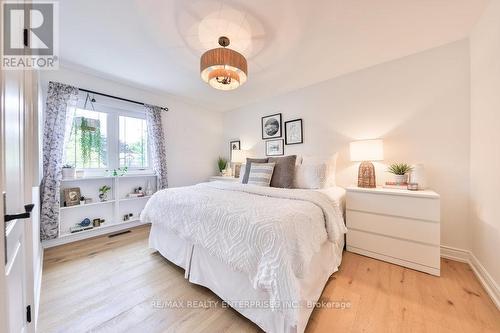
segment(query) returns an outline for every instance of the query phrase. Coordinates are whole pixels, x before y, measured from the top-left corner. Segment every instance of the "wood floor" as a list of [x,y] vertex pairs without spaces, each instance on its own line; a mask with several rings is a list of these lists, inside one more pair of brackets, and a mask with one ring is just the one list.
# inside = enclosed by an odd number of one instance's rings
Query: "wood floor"
[[[112,238],[102,237],[46,250],[45,255],[38,332],[158,332],[258,332],[259,328],[233,310],[219,306],[202,308],[175,308],[189,301],[221,301],[208,289],[190,283],[184,279],[184,272],[147,247],[148,227],[140,227],[127,234]],[[343,261],[339,272],[332,275],[322,295],[323,300],[345,302],[351,306],[343,309],[315,309],[309,323],[306,332],[500,332],[500,314],[467,265],[449,260],[442,260],[442,277],[437,277],[350,253],[344,253]],[[157,301],[175,300],[168,309],[158,306]]]

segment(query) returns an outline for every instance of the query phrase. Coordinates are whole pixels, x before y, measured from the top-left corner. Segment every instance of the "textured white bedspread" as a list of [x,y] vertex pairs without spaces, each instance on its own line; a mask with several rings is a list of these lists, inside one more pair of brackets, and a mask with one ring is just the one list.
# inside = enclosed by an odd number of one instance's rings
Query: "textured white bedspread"
[[[174,188],[160,191],[151,197],[141,215],[141,220],[161,225],[186,240],[202,246],[209,253],[239,271],[246,273],[255,288],[268,291],[273,308],[280,308],[285,302],[299,301],[296,280],[307,273],[310,260],[325,241],[337,242],[346,231],[343,220],[341,208],[330,200],[325,194],[310,190],[286,189],[271,188],[224,182],[210,182],[187,187]],[[295,317],[292,313],[294,309],[281,309]]]

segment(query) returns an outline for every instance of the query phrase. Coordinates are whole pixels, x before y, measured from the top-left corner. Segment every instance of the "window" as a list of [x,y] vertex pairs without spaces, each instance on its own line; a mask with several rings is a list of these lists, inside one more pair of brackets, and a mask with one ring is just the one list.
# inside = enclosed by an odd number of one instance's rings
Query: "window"
[[145,116],[142,112],[133,112],[101,105],[92,105],[92,110],[77,108],[74,112],[70,132],[70,136],[64,148],[64,154],[63,163],[74,166],[78,169],[84,169],[90,172],[102,173],[106,170],[110,170],[127,167],[129,171],[138,170],[150,170],[151,165]]
[[148,168],[148,149],[146,125],[146,121],[143,119],[121,116],[119,116],[119,163],[120,167],[137,168]]
[[73,119],[70,137],[65,148],[65,159],[64,164],[69,164],[79,168],[106,168],[108,164],[107,153],[107,113],[81,109],[76,109]]

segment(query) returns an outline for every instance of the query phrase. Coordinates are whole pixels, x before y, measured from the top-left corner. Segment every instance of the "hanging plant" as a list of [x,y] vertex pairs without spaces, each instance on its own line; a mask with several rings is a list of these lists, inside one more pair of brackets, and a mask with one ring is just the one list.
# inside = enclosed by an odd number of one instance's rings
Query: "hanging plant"
[[90,163],[91,159],[92,152],[99,154],[102,150],[102,146],[100,128],[99,120],[84,118],[86,117],[82,117],[80,124],[80,129],[81,133],[80,138],[81,156],[84,164]]

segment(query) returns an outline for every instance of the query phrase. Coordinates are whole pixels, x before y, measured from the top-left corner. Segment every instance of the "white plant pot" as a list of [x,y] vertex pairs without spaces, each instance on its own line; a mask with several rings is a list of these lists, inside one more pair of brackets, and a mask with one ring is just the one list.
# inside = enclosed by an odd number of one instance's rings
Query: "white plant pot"
[[65,179],[74,179],[75,177],[75,173],[76,169],[74,168],[62,168],[62,178]]
[[407,176],[406,174],[404,175],[395,175],[395,182],[398,183],[403,183],[407,182]]

